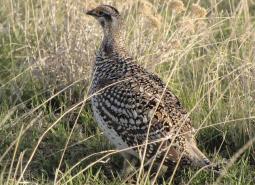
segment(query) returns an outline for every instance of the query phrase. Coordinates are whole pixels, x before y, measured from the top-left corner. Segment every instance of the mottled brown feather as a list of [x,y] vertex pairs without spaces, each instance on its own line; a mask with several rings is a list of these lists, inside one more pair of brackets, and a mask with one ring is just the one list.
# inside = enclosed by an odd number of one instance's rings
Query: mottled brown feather
[[[203,166],[209,164],[210,162],[197,147],[195,139],[193,138],[194,130],[191,125],[191,120],[190,118],[178,99],[158,76],[149,72],[137,64],[135,60],[126,51],[122,36],[121,21],[117,19],[115,23],[109,22],[108,18],[102,21],[100,17],[100,24],[105,21],[102,26],[104,30],[104,37],[96,58],[93,74],[91,93],[95,95],[92,98],[92,106],[97,121],[107,137],[119,148],[131,147],[139,145],[144,145],[148,138],[148,143],[146,153],[146,158],[149,159],[153,157],[157,154],[157,158],[161,161],[166,153],[165,165],[175,163],[180,159],[182,165],[190,165]],[[138,150],[144,150],[145,146],[132,149],[131,154],[138,156]],[[115,10],[109,11],[109,7],[103,5],[95,10],[108,11],[109,14]]]

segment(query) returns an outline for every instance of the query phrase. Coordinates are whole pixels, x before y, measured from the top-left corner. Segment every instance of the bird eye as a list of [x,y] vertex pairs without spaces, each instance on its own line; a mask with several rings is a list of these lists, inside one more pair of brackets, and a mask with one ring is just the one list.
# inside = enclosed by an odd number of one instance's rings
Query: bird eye
[[100,11],[99,14],[101,16],[105,16],[106,14],[104,12]]
[[100,11],[99,14],[99,16],[107,18],[110,18],[111,16],[111,15],[102,11]]

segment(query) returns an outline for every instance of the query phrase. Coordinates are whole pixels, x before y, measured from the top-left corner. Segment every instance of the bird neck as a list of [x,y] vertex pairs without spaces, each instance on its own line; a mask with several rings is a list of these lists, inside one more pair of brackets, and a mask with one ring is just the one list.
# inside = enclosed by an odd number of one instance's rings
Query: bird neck
[[100,51],[102,51],[108,55],[114,54],[118,54],[120,55],[126,53],[125,45],[124,42],[123,33],[121,27],[114,28],[112,27],[108,27],[104,28],[104,35],[103,40],[100,47]]

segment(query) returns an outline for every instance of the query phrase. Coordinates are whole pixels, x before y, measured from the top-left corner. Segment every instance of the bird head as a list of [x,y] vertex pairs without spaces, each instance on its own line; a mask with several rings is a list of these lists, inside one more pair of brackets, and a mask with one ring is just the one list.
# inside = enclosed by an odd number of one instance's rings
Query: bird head
[[115,8],[109,5],[101,5],[93,9],[86,12],[86,14],[92,16],[98,20],[100,24],[103,28],[103,29],[110,28],[114,28],[119,26],[120,22],[120,15],[119,11]]

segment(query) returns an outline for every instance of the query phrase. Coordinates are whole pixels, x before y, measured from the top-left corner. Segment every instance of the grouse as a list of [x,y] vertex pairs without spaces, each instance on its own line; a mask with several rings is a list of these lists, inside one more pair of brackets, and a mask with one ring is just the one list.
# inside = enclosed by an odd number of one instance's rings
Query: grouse
[[163,164],[168,167],[178,163],[182,166],[187,166],[204,167],[212,164],[209,160],[198,148],[194,137],[195,131],[191,124],[190,118],[178,99],[158,76],[149,72],[141,66],[136,63],[135,59],[130,56],[126,49],[123,35],[123,20],[118,10],[110,5],[101,5],[87,12],[87,14],[93,16],[99,23],[103,30],[103,39],[99,48],[96,54],[96,60],[93,69],[92,76],[92,84],[90,89],[93,114],[97,123],[111,143],[118,149],[126,160],[124,164],[124,174],[127,169],[127,163],[134,158],[139,158],[143,156],[148,161],[152,159],[160,163],[163,159]]

